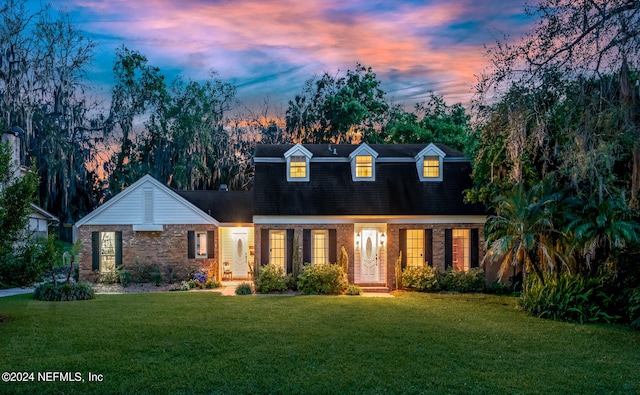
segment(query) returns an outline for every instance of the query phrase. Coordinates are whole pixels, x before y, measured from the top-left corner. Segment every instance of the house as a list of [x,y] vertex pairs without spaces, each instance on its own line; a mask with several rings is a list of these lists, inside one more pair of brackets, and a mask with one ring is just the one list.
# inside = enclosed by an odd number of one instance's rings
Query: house
[[255,229],[257,265],[268,263],[280,265],[289,273],[292,269],[293,246],[298,245],[302,261],[310,263],[335,262],[343,246],[349,257],[348,281],[366,287],[392,288],[395,284],[395,263],[402,251],[402,267],[431,265],[440,270],[451,268],[466,270],[478,266],[484,242],[485,209],[482,205],[465,203],[463,192],[472,186],[470,161],[460,152],[440,144],[370,145],[298,145],[260,145],[255,150],[255,166],[253,222]]
[[[30,207],[28,228],[26,230],[26,237],[37,239],[48,237],[48,233],[49,225],[59,222],[58,218],[41,207],[31,202]],[[14,126],[11,130],[5,131],[2,141],[7,143],[11,150],[11,163],[14,170],[14,177],[21,177],[25,174],[30,171],[27,167],[23,166],[20,144],[20,137],[24,132],[18,127]]]
[[[253,244],[253,228],[251,223],[252,201],[250,192],[215,191],[175,191],[147,174],[129,187],[77,222],[77,237],[83,242],[80,254],[80,276],[83,280],[94,281],[102,274],[113,272],[117,267],[131,268],[136,262],[142,265],[155,265],[167,280],[185,279],[192,271],[213,266],[220,277],[224,274],[231,278],[251,278],[253,263],[250,249]],[[220,267],[217,262],[222,262],[225,267]],[[220,246],[224,246],[224,252],[220,252]]]
[[439,144],[373,145],[292,144],[288,145],[258,145],[254,154],[255,170],[254,189],[247,192],[219,191],[178,191],[167,187],[150,176],[146,176],[76,223],[84,247],[81,254],[81,279],[93,279],[102,272],[107,272],[124,262],[126,267],[136,261],[160,265],[164,273],[183,274],[203,266],[214,264],[219,278],[252,278],[255,268],[269,263],[281,266],[286,273],[292,272],[296,254],[300,262],[313,264],[336,261],[343,246],[349,257],[348,282],[368,287],[391,288],[395,283],[395,263],[402,251],[402,267],[431,265],[440,270],[451,268],[468,270],[479,265],[479,257],[483,255],[485,212],[483,205],[465,203],[463,194],[471,185],[471,163],[461,152]]

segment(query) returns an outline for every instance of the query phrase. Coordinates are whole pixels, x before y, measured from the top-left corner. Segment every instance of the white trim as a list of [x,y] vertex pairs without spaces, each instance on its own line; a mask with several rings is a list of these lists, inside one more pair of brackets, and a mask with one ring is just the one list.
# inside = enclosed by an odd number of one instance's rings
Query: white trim
[[156,231],[162,232],[164,229],[164,225],[160,224],[159,225],[153,224],[136,224],[132,225],[132,230],[137,232],[138,231],[147,231],[158,232]]
[[381,223],[392,224],[484,224],[488,216],[480,215],[472,215],[468,216],[456,215],[431,215],[427,216],[254,216],[254,225],[265,225],[288,224],[294,225],[303,224],[352,224],[356,223],[379,224]]
[[310,151],[300,144],[298,143],[284,153],[284,158],[288,158],[292,156],[305,156],[310,159],[313,155]]
[[[432,143],[431,143],[418,153],[414,158],[416,165],[417,172],[419,177],[420,181],[427,182],[439,182],[443,181],[443,160],[446,155],[442,150]],[[438,177],[424,177],[424,159],[426,156],[437,157],[439,158],[439,168]]]
[[[313,155],[310,151],[300,144],[298,143],[283,154],[286,160],[286,177],[288,182],[308,182],[310,179],[310,159]],[[306,177],[291,177],[290,167],[291,165],[291,158],[295,156],[301,157],[305,158],[305,167]]]
[[[415,163],[416,161],[415,157],[377,157],[375,162],[382,163]],[[350,158],[339,156],[341,157],[314,157],[310,159],[310,162],[317,163],[346,163],[350,162]],[[266,157],[262,157],[260,158],[254,158],[254,163],[286,163],[286,159],[282,158]],[[463,157],[445,157],[442,162],[470,162],[469,158]]]
[[[375,181],[376,169],[376,161],[379,154],[374,150],[366,143],[362,143],[359,147],[354,150],[349,156],[351,164],[352,181],[356,182],[360,182]],[[357,170],[356,161],[358,156],[371,156],[372,175],[369,177],[357,177]]]
[[[151,183],[152,184],[172,198],[179,204],[181,204],[192,211],[203,219],[208,224],[219,226],[219,222],[182,197],[165,185],[161,183],[150,175],[147,174],[133,184],[81,219],[76,222],[76,226],[79,227],[87,223],[115,204],[122,199],[147,183]],[[94,225],[104,225],[106,224],[95,223]]]

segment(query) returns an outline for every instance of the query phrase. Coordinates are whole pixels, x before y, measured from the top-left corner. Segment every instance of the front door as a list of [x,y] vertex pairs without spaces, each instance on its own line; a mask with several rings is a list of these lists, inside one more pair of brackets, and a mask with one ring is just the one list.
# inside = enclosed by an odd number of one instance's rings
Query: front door
[[372,229],[366,229],[361,231],[361,281],[367,283],[378,282],[379,280],[378,276],[379,270],[378,260],[377,231]]
[[248,247],[248,236],[246,232],[232,232],[232,266],[233,278],[244,278],[248,277],[247,253]]

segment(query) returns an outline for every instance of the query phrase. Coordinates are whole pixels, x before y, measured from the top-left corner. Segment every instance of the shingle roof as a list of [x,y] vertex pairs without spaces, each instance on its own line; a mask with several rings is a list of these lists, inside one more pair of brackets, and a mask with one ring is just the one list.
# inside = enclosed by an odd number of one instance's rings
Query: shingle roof
[[[412,158],[425,148],[428,144],[370,144],[369,146],[378,153],[380,157],[408,157]],[[303,146],[313,154],[313,157],[347,157],[361,145],[343,144],[303,144]],[[256,148],[254,157],[259,158],[283,158],[284,153],[294,146],[293,144],[258,144]],[[445,153],[448,158],[463,158],[466,156],[461,152],[443,144],[436,143],[435,145]],[[336,154],[333,153],[335,149]]]
[[[460,159],[452,162],[444,161],[443,182],[423,182],[419,179],[415,162],[376,162],[375,181],[367,182],[356,182],[352,180],[350,163],[346,161],[326,162],[311,162],[309,170],[310,182],[286,182],[286,163],[255,162],[254,199],[254,215],[280,215],[483,215],[487,212],[482,205],[464,203],[463,191],[472,187],[471,166],[462,153],[444,145],[436,144],[448,157]],[[425,148],[427,144],[410,144],[406,145],[370,145],[381,157],[412,158]],[[332,145],[330,151],[327,145],[303,145],[313,153],[313,157],[334,157],[333,148],[337,157],[348,157],[358,145]],[[293,145],[257,145],[255,153],[255,158],[280,158]]]
[[253,222],[253,191],[229,191],[207,190],[185,191],[187,190],[173,190],[178,194],[191,203],[221,223],[249,223]]

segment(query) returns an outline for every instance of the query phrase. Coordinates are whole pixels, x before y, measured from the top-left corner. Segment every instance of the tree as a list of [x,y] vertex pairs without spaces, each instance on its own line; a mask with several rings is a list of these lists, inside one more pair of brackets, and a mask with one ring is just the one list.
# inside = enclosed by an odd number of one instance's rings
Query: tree
[[385,93],[380,88],[380,83],[372,69],[358,64],[355,70],[348,70],[345,76],[335,77],[326,73],[319,79],[313,78],[307,81],[301,94],[297,95],[289,104],[286,114],[286,127],[295,142],[318,143],[326,143],[357,142],[362,138],[367,139],[378,133],[379,128],[389,107],[385,99]]
[[461,151],[468,151],[471,145],[470,134],[470,117],[459,102],[449,107],[442,97],[432,94],[427,102],[415,104],[413,112],[408,112],[397,106],[390,110],[389,121],[384,125],[381,135],[386,143],[427,143],[436,142],[445,144]]
[[624,198],[610,198],[600,201],[593,196],[585,196],[581,199],[574,199],[568,213],[569,222],[566,226],[566,231],[575,246],[578,257],[574,272],[586,274],[596,274],[604,272],[615,272],[614,253],[620,251],[626,244],[640,242],[640,227],[637,222],[632,220],[626,208]]
[[75,219],[94,208],[98,201],[93,192],[97,178],[95,173],[89,170],[87,165],[93,161],[96,153],[95,142],[102,128],[87,114],[95,108],[91,102],[83,96],[85,72],[93,57],[94,43],[84,37],[67,13],[61,12],[54,18],[48,6],[31,13],[24,0],[9,0],[0,9],[0,103],[0,110],[8,127],[19,126],[26,131],[21,142],[21,152],[28,153],[28,158],[35,164],[42,181],[40,185],[40,200],[47,209],[53,212],[64,222]]
[[[158,68],[149,65],[146,57],[138,52],[130,50],[121,45],[116,51],[116,60],[113,67],[115,84],[112,90],[112,101],[108,119],[106,121],[106,127],[109,134],[118,133],[120,147],[108,165],[109,181],[109,189],[114,194],[120,191],[144,175],[146,171],[141,165],[148,161],[141,161],[136,156],[136,147],[133,139],[142,136],[143,130],[139,130],[137,137],[134,130],[138,122],[142,123],[144,115],[150,117],[150,122],[154,122],[156,117],[162,119],[166,110],[168,99],[167,89],[163,76]],[[166,132],[161,129],[153,129],[151,141],[156,142],[166,136]]]
[[543,272],[548,271],[552,272],[560,269],[560,265],[563,261],[559,252],[556,248],[558,233],[553,224],[553,210],[559,199],[557,194],[550,192],[550,187],[548,183],[539,184],[533,188],[528,188],[522,183],[517,183],[509,194],[502,195],[495,200],[496,214],[489,217],[487,224],[487,233],[485,262],[500,264],[499,277],[503,277],[509,268],[522,270],[524,284],[528,271],[532,270],[541,282],[545,282]]
[[237,157],[242,154],[242,140],[239,135],[224,129],[225,115],[236,103],[236,90],[233,85],[222,81],[212,69],[209,79],[201,83],[194,81],[185,82],[179,78],[173,83],[171,104],[168,115],[172,146],[173,177],[171,183],[178,188],[197,189],[212,189],[222,183],[226,183],[242,171],[235,167]]
[[[12,148],[3,140],[0,144],[0,287],[12,285],[27,285],[23,283],[33,281],[40,273],[37,265],[25,265],[20,261],[27,258],[18,250],[18,242],[22,242],[28,239],[29,214],[31,209],[31,204],[34,200],[38,183],[37,175],[30,171],[22,177],[18,176],[17,164],[12,161]],[[30,251],[27,247],[23,251]]]
[[[638,69],[640,56],[640,2],[633,0],[621,0],[599,1],[544,0],[535,7],[526,9],[529,16],[536,18],[536,23],[531,33],[514,42],[505,39],[489,50],[492,68],[482,76],[477,86],[476,109],[481,109],[496,98],[492,94],[500,94],[514,85],[532,92],[544,91],[559,95],[568,92],[568,87],[577,88],[579,93],[584,83],[597,82],[601,91],[611,91],[612,86],[608,85],[613,79],[606,76],[616,76],[618,101],[590,101],[595,107],[610,113],[618,112],[624,116],[621,131],[632,137],[632,143],[628,145],[631,158],[631,184],[629,188],[630,206],[635,207],[639,206],[638,191],[640,184],[640,126],[638,93],[634,87],[639,77],[632,71]],[[549,141],[548,132],[551,118],[547,112],[540,112],[536,120],[538,133],[531,136],[533,141]],[[522,117],[521,128],[531,119]]]

